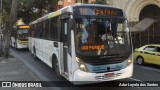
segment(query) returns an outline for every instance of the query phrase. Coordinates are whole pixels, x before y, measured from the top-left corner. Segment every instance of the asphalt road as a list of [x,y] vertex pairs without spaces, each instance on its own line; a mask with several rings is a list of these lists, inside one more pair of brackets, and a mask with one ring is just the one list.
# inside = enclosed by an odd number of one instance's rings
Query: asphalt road
[[111,83],[125,81],[135,81],[139,82],[152,81],[159,81],[160,84],[160,66],[152,65],[145,65],[141,66],[136,64],[134,66],[134,70],[133,77],[129,78],[130,79],[125,79],[117,81],[113,81],[101,83],[88,85],[76,86],[73,85],[69,82],[65,80],[64,81],[62,86],[59,86],[59,82],[58,85],[56,82],[60,81],[56,76],[54,72],[51,68],[41,61],[39,60],[35,60],[33,59],[33,55],[27,50],[16,50],[13,48],[10,49],[13,56],[24,63],[29,70],[31,70],[36,76],[40,78],[40,80],[45,81],[54,81],[50,84],[52,84],[56,87],[52,88],[55,90],[88,90],[160,90],[160,86],[158,87],[106,87],[106,85]]

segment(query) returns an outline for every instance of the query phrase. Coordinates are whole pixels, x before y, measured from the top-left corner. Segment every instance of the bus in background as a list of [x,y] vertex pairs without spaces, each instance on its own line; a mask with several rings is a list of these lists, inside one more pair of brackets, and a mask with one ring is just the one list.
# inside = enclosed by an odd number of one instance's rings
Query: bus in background
[[28,39],[29,29],[30,29],[29,25],[16,25],[18,26],[14,26],[14,27],[11,34],[11,39],[10,46],[11,46],[17,49],[28,48]]
[[75,5],[71,5],[54,12],[52,12],[30,23],[31,29],[31,35],[29,38],[29,50],[33,53],[35,60],[38,56],[38,58],[55,70],[56,75],[59,77],[63,77],[75,84],[81,84],[94,83],[122,79],[131,77],[133,72],[133,63],[131,35],[129,28],[127,19],[124,13],[121,9],[104,5],[90,4],[77,4]]

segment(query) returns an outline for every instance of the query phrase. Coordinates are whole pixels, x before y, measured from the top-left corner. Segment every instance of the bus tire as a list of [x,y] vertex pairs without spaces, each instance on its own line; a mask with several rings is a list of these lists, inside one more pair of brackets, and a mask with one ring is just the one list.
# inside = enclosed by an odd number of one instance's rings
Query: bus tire
[[37,60],[36,51],[35,47],[33,47],[33,54],[34,60]]
[[59,65],[58,61],[56,57],[54,57],[52,58],[53,64],[52,63],[53,67],[53,68],[55,72],[58,79],[62,80],[63,78],[61,74],[60,75]]

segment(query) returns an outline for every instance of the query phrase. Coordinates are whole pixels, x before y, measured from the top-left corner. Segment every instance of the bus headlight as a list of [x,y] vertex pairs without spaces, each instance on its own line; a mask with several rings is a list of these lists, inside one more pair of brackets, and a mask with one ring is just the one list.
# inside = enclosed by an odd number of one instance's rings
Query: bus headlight
[[126,67],[127,67],[132,64],[133,60],[132,62],[132,54],[131,54],[128,59],[127,62]]
[[83,64],[80,65],[80,70],[88,72],[87,71],[87,69],[85,65]]
[[83,64],[85,63],[81,61],[83,60],[81,60],[77,57],[76,56],[77,63],[78,61],[79,69],[86,72],[88,71],[88,70],[85,64]]

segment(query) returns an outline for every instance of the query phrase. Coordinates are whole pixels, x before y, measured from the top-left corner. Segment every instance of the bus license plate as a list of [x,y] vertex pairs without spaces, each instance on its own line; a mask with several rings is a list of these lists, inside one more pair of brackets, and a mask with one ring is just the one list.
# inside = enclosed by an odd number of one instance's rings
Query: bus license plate
[[113,73],[108,73],[104,75],[105,78],[114,77],[115,74]]

